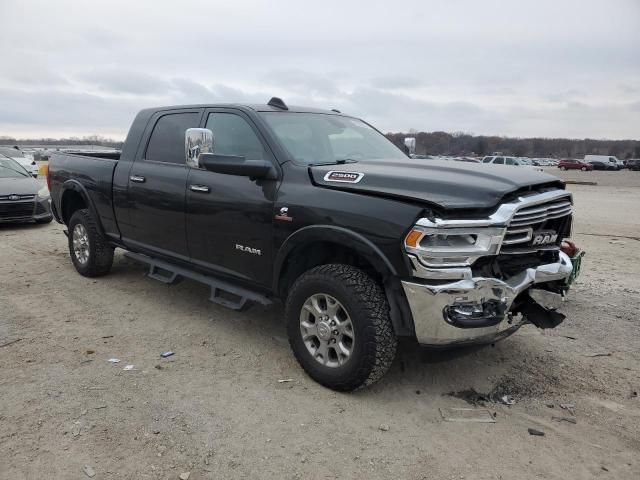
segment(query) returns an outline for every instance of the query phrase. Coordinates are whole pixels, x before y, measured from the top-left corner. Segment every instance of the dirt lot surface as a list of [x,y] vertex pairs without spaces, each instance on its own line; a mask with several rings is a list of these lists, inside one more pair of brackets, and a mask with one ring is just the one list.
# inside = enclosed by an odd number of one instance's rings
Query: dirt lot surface
[[[176,479],[190,471],[189,480],[206,478],[529,479],[640,479],[640,288],[640,172],[567,172],[563,178],[598,180],[598,186],[571,185],[576,204],[574,237],[587,252],[583,275],[564,308],[569,318],[557,329],[543,332],[529,325],[496,346],[443,352],[425,351],[406,341],[393,368],[379,384],[353,394],[339,394],[313,383],[299,367],[288,349],[280,307],[236,313],[209,303],[207,288],[187,281],[170,288],[145,277],[143,268],[118,253],[111,275],[93,281],[76,274],[69,259],[62,226],[0,226],[0,479],[83,479],[94,473],[96,479]],[[456,423],[443,421],[440,408],[472,406],[446,393],[470,389],[514,395],[515,405],[486,404],[496,423]],[[574,404],[575,423],[554,420],[572,415],[558,404]],[[528,428],[544,431],[546,436],[530,436]],[[161,360],[159,353],[170,349],[176,354]]]

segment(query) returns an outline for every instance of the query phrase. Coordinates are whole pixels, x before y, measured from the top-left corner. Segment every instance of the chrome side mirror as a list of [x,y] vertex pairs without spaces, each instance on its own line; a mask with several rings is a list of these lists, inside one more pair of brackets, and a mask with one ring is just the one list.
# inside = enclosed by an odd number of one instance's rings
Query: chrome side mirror
[[213,134],[211,130],[203,128],[190,128],[186,130],[185,137],[185,159],[187,166],[195,168],[200,168],[199,158],[202,153],[212,153],[214,144]]

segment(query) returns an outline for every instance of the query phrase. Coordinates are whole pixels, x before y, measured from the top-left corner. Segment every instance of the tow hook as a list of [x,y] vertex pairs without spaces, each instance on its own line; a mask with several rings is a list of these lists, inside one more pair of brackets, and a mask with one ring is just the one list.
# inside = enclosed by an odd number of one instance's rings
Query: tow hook
[[565,315],[553,309],[547,308],[539,304],[531,296],[527,295],[517,309],[533,324],[537,327],[543,329],[554,328],[561,324],[566,317]]

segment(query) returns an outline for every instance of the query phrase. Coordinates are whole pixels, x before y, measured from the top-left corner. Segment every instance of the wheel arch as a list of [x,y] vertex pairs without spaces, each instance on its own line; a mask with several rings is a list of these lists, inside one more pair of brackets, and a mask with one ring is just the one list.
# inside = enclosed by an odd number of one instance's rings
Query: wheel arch
[[76,180],[67,180],[62,186],[62,193],[60,203],[60,214],[65,225],[68,225],[70,219],[74,212],[86,207],[94,218],[101,233],[103,233],[103,228],[97,211],[86,189],[81,183]]
[[361,268],[379,282],[383,288],[390,306],[391,318],[396,335],[404,336],[413,334],[413,319],[401,286],[397,270],[381,250],[372,242],[362,235],[346,228],[328,225],[315,225],[302,228],[293,233],[284,241],[275,258],[274,265],[273,292],[282,299],[286,299],[289,288],[300,275],[314,267],[329,263],[343,263]]

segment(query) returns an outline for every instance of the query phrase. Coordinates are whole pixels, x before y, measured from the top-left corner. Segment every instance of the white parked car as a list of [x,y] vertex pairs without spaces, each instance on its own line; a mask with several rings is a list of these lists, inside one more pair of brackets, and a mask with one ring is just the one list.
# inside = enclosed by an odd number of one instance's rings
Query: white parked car
[[530,162],[521,158],[512,157],[508,156],[486,156],[482,159],[482,163],[487,164],[503,165],[522,166],[533,169],[537,171],[543,171],[543,169],[537,166],[535,166]]
[[38,166],[32,154],[25,153],[16,147],[0,146],[0,154],[13,159],[26,169],[35,179],[38,175]]

